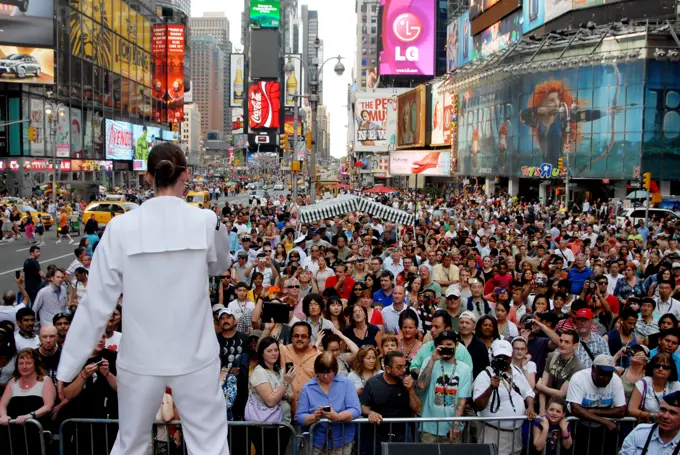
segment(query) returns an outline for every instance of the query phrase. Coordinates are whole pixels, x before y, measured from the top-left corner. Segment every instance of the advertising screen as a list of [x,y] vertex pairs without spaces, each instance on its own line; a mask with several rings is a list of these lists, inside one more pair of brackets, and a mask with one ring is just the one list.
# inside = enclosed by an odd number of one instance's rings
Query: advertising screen
[[54,14],[54,0],[25,1],[3,0],[0,3],[0,44],[27,47],[36,47],[54,49],[55,45],[54,38],[53,18]]
[[444,84],[442,81],[431,86],[430,121],[430,129],[431,133],[430,140],[430,145],[439,146],[450,145],[451,135],[452,101],[450,91],[443,88]]
[[109,172],[113,170],[113,161],[93,160],[71,160],[71,170],[74,171],[97,172]]
[[117,121],[106,119],[105,124],[106,150],[106,160],[132,160],[134,148],[133,135],[133,125],[127,122]]
[[455,18],[447,27],[447,45],[446,49],[447,61],[447,72],[453,72],[458,66],[458,49],[460,40],[459,27],[459,19]]
[[250,5],[250,25],[255,28],[278,28],[280,23],[280,0],[251,0]]
[[420,0],[416,2],[409,0],[381,0],[382,21],[381,25],[379,73],[383,75],[434,75],[434,54],[436,29],[435,16],[435,0]]
[[241,108],[243,105],[243,101],[245,93],[244,68],[244,54],[230,54],[230,103],[231,107],[237,107]]
[[390,162],[389,167],[389,171],[390,175],[417,175],[440,176],[450,176],[450,151],[398,151],[390,153],[389,158]]
[[485,58],[490,55],[498,53],[504,50],[514,43],[519,41],[522,36],[522,11],[518,10],[492,25],[474,37],[473,42],[474,46],[473,59]]
[[396,122],[390,125],[388,121],[388,112],[397,110],[397,101],[396,96],[408,89],[376,89],[375,91],[361,92],[355,92],[354,116],[355,126],[355,142],[354,146],[356,151],[383,151],[394,150],[396,145]]
[[473,38],[471,34],[471,27],[469,13],[465,12],[459,19],[459,24],[458,28],[460,37],[458,47],[458,66],[460,67],[468,63],[472,60],[473,50]]
[[293,107],[297,101],[299,105],[302,101],[296,97],[301,95],[302,84],[301,55],[299,54],[286,54],[286,63],[290,63],[294,69],[292,72],[285,72],[285,107]]
[[522,12],[523,16],[522,32],[525,34],[541,26],[545,23],[545,9],[546,3],[554,1],[552,0],[524,0]]
[[572,9],[572,0],[545,0],[544,15],[544,22],[546,23],[568,12]]
[[152,48],[155,67],[153,78],[153,87],[152,96],[156,102],[152,113],[154,121],[161,123],[173,122],[178,123],[184,121],[184,48],[185,30],[183,25],[170,24],[153,26]]
[[469,9],[470,15],[470,20],[474,19],[487,10],[492,6],[498,3],[501,0],[471,0]]
[[134,147],[134,151],[133,160],[140,160],[146,162],[149,153],[151,149],[161,138],[161,131],[159,127],[144,126],[133,124],[132,127]]
[[414,89],[398,96],[397,123],[397,149],[407,148],[422,147],[425,145],[426,116],[427,103],[426,90],[426,85],[422,85]]
[[178,142],[179,140],[179,133],[175,131],[161,130],[161,138],[163,141],[174,142]]
[[251,129],[280,128],[279,116],[280,108],[280,83],[272,81],[260,81],[251,85],[248,98],[249,106],[249,125]]
[[[567,69],[526,75],[520,80],[508,79],[460,93],[457,100],[458,116],[458,174],[468,176],[505,176],[528,177],[549,168],[557,171],[558,158],[565,158],[571,174],[580,178],[599,179],[632,179],[639,175],[641,157],[650,152],[650,144],[657,144],[660,154],[654,161],[662,163],[668,179],[678,178],[680,166],[672,165],[671,156],[677,156],[680,141],[676,140],[680,123],[675,112],[678,84],[671,74],[679,69],[677,64],[666,72],[646,71],[643,61]],[[645,77],[649,81],[658,81],[661,86],[658,97],[650,97],[650,86],[645,87]],[[661,107],[665,102],[673,108],[666,111]],[[559,105],[566,109],[556,111]]]

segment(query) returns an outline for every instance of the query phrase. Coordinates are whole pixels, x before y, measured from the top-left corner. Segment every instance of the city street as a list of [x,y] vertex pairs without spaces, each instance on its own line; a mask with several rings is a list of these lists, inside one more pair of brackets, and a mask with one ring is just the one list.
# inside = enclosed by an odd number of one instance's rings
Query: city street
[[[30,246],[24,238],[14,242],[0,245],[0,260],[0,292],[16,289],[15,278],[15,271],[22,269],[24,261],[28,256]],[[56,245],[56,231],[52,228],[42,239],[47,244],[41,247],[41,255],[40,262],[44,271],[49,264],[55,264],[60,267],[67,268],[75,258],[73,252],[81,237],[73,237],[75,244],[69,245],[67,241]],[[219,205],[223,206],[225,202],[247,205],[250,192],[244,192],[229,198],[220,198]],[[279,197],[282,193],[285,197],[289,191],[269,191],[272,196]]]

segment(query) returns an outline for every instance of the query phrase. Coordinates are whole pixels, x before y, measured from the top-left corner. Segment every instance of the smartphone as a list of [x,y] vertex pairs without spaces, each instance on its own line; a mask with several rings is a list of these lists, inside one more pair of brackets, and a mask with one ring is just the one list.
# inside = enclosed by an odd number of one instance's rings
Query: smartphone
[[288,372],[292,369],[294,365],[293,362],[286,362],[285,365],[285,371]]
[[441,355],[454,355],[455,351],[454,348],[443,347],[439,349],[440,356]]
[[95,366],[97,366],[101,365],[104,361],[104,359],[103,359],[98,362],[94,363]]
[[331,406],[324,406],[322,409],[323,412],[331,412]]
[[16,279],[19,279],[21,276],[21,272],[22,274],[21,270],[17,270],[16,269],[15,274]]

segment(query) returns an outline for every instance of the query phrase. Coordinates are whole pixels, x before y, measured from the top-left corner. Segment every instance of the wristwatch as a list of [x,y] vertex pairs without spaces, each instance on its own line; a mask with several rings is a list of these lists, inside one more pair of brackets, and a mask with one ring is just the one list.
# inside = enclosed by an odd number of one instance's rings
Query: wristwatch
[[33,419],[37,419],[37,416],[35,411],[31,412],[30,414]]

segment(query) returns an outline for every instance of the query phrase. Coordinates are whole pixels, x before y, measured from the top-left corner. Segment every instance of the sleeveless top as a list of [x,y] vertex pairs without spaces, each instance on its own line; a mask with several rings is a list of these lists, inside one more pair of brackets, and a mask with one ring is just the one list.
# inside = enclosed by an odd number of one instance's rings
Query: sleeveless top
[[24,390],[19,385],[18,380],[16,380],[12,383],[11,390],[11,397],[7,409],[7,413],[12,419],[22,415],[30,414],[30,412],[36,411],[44,405],[43,397],[42,397],[44,381],[42,380],[37,381],[35,385],[29,389]]
[[635,387],[635,382],[629,382],[626,377],[628,370],[627,368],[620,377],[624,391],[627,403],[630,399],[632,394],[632,392]]

